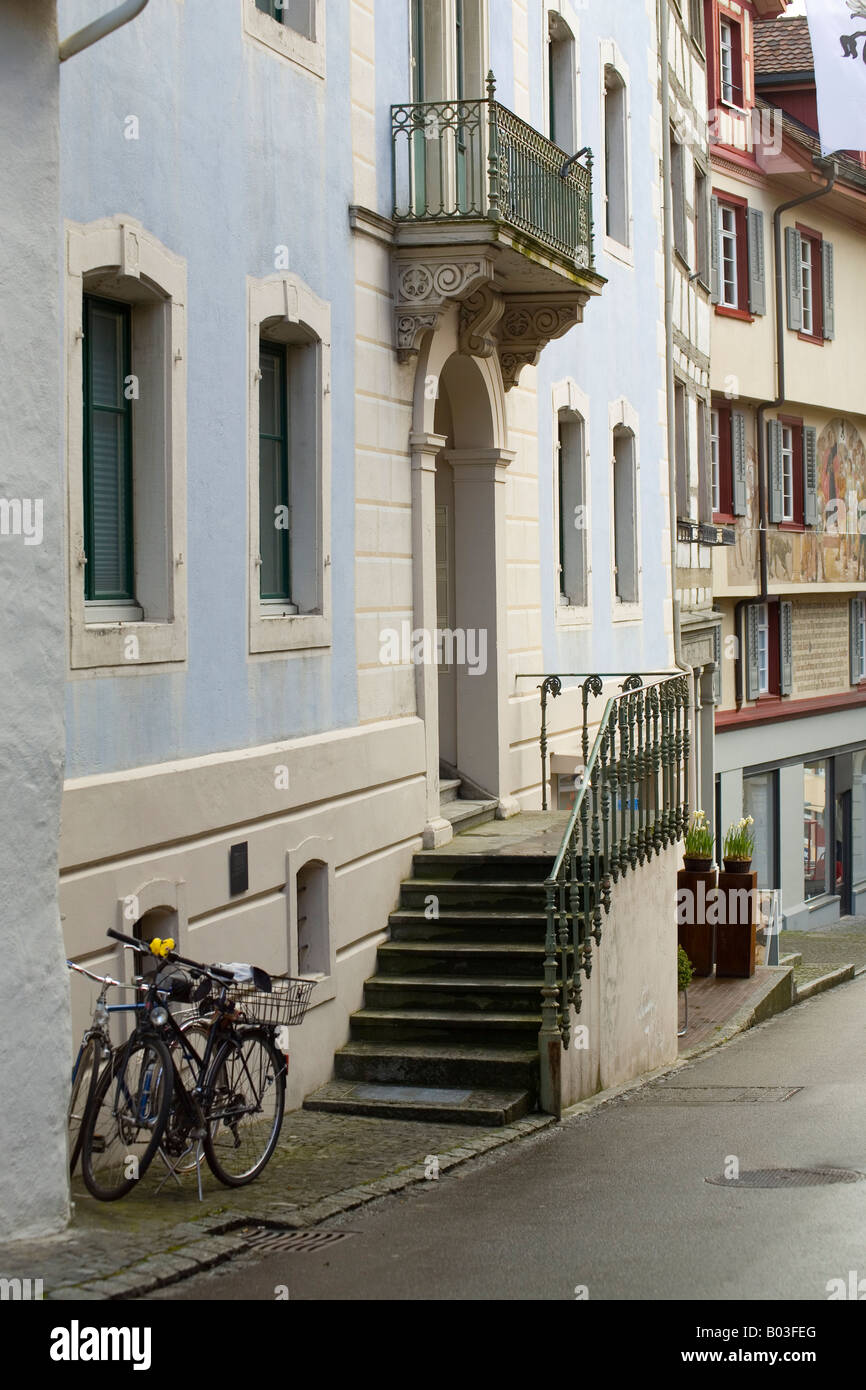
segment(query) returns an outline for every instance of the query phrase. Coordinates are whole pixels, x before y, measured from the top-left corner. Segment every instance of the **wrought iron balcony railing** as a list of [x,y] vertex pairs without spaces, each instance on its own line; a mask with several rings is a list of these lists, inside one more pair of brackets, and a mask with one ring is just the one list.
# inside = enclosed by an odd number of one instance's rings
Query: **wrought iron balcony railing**
[[394,220],[400,223],[435,223],[482,220],[502,223],[515,233],[529,237],[581,269],[593,270],[592,155],[589,149],[572,158],[496,100],[493,73],[488,74],[486,99],[415,103],[392,106]]
[[612,884],[682,837],[689,823],[688,784],[690,742],[688,677],[669,677],[645,687],[638,676],[629,677],[622,692],[608,700],[590,750],[588,700],[603,693],[603,680],[591,675],[580,685],[583,706],[582,769],[576,784],[575,800],[557,857],[546,881],[546,940],[540,1041],[543,1108],[549,1108],[543,1092],[558,1069],[548,1049],[570,1046],[570,1006],[581,1011],[581,971],[588,979],[592,969],[592,946],[602,941],[602,916],[610,911]]

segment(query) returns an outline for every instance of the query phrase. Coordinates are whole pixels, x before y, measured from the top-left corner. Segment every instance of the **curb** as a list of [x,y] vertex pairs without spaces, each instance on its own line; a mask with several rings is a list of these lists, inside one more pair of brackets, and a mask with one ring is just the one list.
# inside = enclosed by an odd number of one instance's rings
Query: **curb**
[[767,967],[776,976],[775,980],[768,980],[768,988],[761,997],[746,1004],[721,1026],[717,1036],[711,1037],[680,1054],[680,1062],[691,1061],[753,1027],[786,1010],[796,1002],[793,965],[774,967]]
[[803,1002],[812,997],[829,989],[853,979],[855,975],[855,964],[848,964],[829,971],[823,975],[800,986],[795,985],[795,1003]]
[[[58,1287],[46,1294],[46,1301],[123,1300],[138,1298],[213,1268],[250,1249],[249,1228],[265,1226],[275,1230],[299,1230],[311,1228],[336,1215],[351,1211],[392,1193],[432,1180],[427,1178],[425,1165],[421,1162],[368,1184],[349,1188],[302,1207],[289,1216],[284,1205],[267,1207],[256,1213],[227,1213],[209,1219],[201,1228],[208,1233],[200,1239],[167,1249],[106,1278]],[[538,1114],[523,1118],[436,1156],[440,1174],[487,1152],[558,1124],[554,1115]]]

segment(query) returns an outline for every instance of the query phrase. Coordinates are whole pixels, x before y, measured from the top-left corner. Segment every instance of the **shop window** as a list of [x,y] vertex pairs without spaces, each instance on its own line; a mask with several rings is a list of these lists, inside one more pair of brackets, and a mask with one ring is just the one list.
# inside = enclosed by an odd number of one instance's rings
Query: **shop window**
[[827,760],[804,764],[804,825],[803,836],[804,898],[808,900],[830,891],[830,885],[835,882],[835,862],[833,853],[829,857],[827,840],[830,832],[828,788],[829,776]]
[[774,771],[743,774],[743,816],[752,816],[755,841],[751,867],[757,872],[759,888],[777,888],[778,800],[778,774]]

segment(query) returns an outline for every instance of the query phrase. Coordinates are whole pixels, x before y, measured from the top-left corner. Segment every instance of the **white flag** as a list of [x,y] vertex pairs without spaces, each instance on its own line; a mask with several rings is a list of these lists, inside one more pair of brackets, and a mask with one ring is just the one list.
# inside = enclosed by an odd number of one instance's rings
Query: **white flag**
[[821,151],[826,154],[842,150],[866,150],[866,0],[807,0],[807,12],[814,58]]

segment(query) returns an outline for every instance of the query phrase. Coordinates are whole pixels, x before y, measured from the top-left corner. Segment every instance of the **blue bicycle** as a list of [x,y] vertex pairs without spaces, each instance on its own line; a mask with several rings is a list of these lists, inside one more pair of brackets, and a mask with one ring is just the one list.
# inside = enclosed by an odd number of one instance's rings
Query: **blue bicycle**
[[141,990],[146,987],[139,983],[127,985],[109,976],[100,976],[67,959],[69,969],[101,985],[94,1008],[91,1023],[84,1033],[72,1071],[71,1091],[68,1109],[68,1143],[70,1174],[74,1173],[81,1150],[84,1120],[94,1097],[101,1072],[113,1055],[114,1049],[109,1030],[110,1015],[117,1013],[135,1013],[141,1006],[138,1002],[110,1005],[105,1002],[110,988]]

